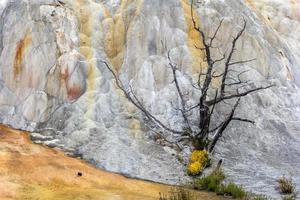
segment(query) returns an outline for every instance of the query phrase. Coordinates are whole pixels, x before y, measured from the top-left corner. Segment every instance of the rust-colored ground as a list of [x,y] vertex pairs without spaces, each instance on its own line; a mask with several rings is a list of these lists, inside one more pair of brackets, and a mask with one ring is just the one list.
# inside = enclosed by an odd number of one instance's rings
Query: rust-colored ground
[[[122,176],[106,172],[99,170],[80,160],[66,156],[63,152],[45,147],[40,145],[32,144],[27,133],[11,129],[5,126],[0,125],[0,200],[14,199],[21,200],[114,200],[158,200],[159,192],[166,192],[170,190],[169,186],[157,184],[136,180],[126,178]],[[209,193],[197,193],[200,199],[216,200],[221,198]],[[82,172],[83,176],[79,177],[77,172]]]

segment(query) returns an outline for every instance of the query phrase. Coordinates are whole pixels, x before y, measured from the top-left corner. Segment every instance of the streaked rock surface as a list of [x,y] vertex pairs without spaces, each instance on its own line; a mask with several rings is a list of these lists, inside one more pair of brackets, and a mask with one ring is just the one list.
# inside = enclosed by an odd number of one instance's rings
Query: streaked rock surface
[[[188,89],[189,81],[199,70],[199,62],[204,62],[193,44],[202,45],[197,35],[192,27],[188,0],[126,0],[122,1],[70,0],[40,0],[22,1],[16,0],[7,3],[1,14],[0,29],[0,121],[13,127],[40,133],[32,135],[35,140],[51,146],[55,146],[79,155],[101,168],[135,177],[172,184],[185,180],[184,167],[176,158],[176,151],[169,147],[158,145],[151,137],[151,131],[144,124],[143,117],[126,99],[115,85],[112,76],[100,61],[107,60],[120,75],[124,83],[132,85],[147,107],[159,118],[172,126],[179,127],[181,122],[180,114],[174,108],[177,100],[166,55],[169,50],[173,59],[181,69],[180,80]],[[295,1],[273,0],[202,0],[196,9],[198,22],[206,33],[211,33],[217,25],[220,19],[224,17],[224,24],[218,37],[223,45],[221,49],[225,50],[230,38],[239,30],[243,18],[247,20],[247,28],[240,42],[234,60],[256,58],[256,61],[238,67],[239,70],[250,69],[245,79],[253,80],[256,86],[269,83],[276,83],[276,87],[250,96],[243,100],[239,114],[256,120],[256,126],[235,122],[226,132],[225,140],[217,147],[216,158],[224,158],[224,167],[230,179],[257,192],[266,192],[275,196],[274,181],[278,176],[291,173],[300,185],[300,147],[300,92],[298,88],[300,84],[300,65],[299,10],[299,3]],[[216,109],[221,114],[226,110],[225,106]],[[191,97],[190,103],[197,100]]]

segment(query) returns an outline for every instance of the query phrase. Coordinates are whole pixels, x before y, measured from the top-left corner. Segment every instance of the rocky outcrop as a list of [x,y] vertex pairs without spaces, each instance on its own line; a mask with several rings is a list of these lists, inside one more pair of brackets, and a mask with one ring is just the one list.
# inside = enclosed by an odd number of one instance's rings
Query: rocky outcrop
[[[174,61],[180,68],[180,81],[188,86],[189,82],[199,70],[199,63],[205,63],[195,45],[202,45],[197,33],[193,30],[190,13],[189,0],[141,0],[111,1],[76,0],[45,0],[17,1],[9,2],[2,10],[0,25],[0,121],[13,127],[40,133],[32,135],[37,141],[69,151],[93,163],[98,167],[140,178],[167,183],[177,183],[185,180],[184,167],[176,158],[176,151],[169,147],[160,145],[151,138],[152,133],[138,110],[123,96],[121,91],[115,86],[113,77],[101,61],[106,60],[120,75],[124,83],[132,85],[147,107],[160,119],[173,126],[179,127],[181,122],[180,114],[174,108],[177,102],[177,96],[172,83],[172,79],[166,55],[169,50]],[[298,3],[278,0],[269,1],[243,0],[202,0],[195,9],[197,19],[204,31],[208,34],[212,32],[221,18],[225,20],[217,39],[224,45],[220,48],[225,51],[230,38],[240,27],[242,18],[247,19],[247,29],[240,42],[234,60],[256,58],[254,62],[239,66],[238,70],[245,69],[250,70],[244,78],[253,80],[253,85],[261,85],[267,83],[275,83],[276,87],[245,98],[242,103],[239,114],[256,120],[256,126],[236,122],[226,131],[225,141],[217,147],[216,158],[224,158],[224,166],[229,178],[257,192],[267,192],[275,195],[273,186],[275,178],[283,174],[291,174],[299,178],[300,154],[298,148],[300,141],[300,108],[299,97],[300,73],[299,38],[296,33],[299,28]],[[221,116],[225,109],[221,106],[216,109]]]

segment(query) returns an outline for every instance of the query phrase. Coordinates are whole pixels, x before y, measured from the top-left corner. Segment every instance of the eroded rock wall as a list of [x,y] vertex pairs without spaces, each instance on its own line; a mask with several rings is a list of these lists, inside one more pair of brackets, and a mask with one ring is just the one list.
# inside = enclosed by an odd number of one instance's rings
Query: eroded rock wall
[[[170,147],[161,145],[152,138],[152,134],[143,117],[115,85],[111,74],[101,61],[106,60],[120,76],[127,87],[130,83],[148,109],[160,119],[171,126],[179,128],[182,121],[180,114],[174,107],[178,103],[168,63],[167,52],[170,51],[172,59],[180,69],[179,78],[185,90],[190,92],[191,96],[189,103],[195,102],[198,93],[189,87],[190,82],[199,71],[199,63],[205,66],[201,53],[195,48],[202,45],[197,33],[193,30],[188,0],[127,0],[121,1],[65,0],[45,0],[19,1],[8,2],[1,12],[0,31],[0,118],[1,122],[17,128],[37,132],[33,137],[36,141],[61,148],[78,155],[104,169],[140,178],[167,183],[178,183],[186,179],[184,168],[176,157],[176,151]],[[230,179],[258,192],[267,192],[274,195],[274,179],[283,174],[290,174],[299,177],[300,155],[298,148],[300,141],[300,101],[300,93],[298,89],[300,83],[299,48],[300,40],[296,34],[299,26],[299,2],[295,1],[215,0],[203,0],[194,8],[197,21],[207,34],[212,33],[221,18],[225,20],[217,39],[223,45],[219,48],[225,52],[232,37],[241,27],[243,17],[247,22],[247,28],[240,41],[234,59],[241,60],[256,58],[254,62],[238,66],[238,70],[250,70],[244,78],[253,80],[253,86],[275,83],[277,87],[257,93],[244,99],[238,114],[256,120],[256,126],[236,122],[226,131],[225,140],[217,147],[216,158],[224,158],[224,168]],[[217,110],[221,117],[226,110],[226,106],[219,106]]]

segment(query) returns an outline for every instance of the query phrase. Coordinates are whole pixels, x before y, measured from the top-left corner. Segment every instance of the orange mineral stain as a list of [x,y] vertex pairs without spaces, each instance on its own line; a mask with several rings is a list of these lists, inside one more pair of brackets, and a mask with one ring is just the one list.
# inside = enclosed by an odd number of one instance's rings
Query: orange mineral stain
[[24,38],[25,39],[22,39],[17,43],[16,50],[15,58],[14,63],[14,68],[13,72],[14,74],[14,78],[18,77],[22,72],[23,65],[23,61],[26,50],[30,44],[32,40],[31,41],[31,36],[27,34]]
[[68,99],[72,101],[73,100],[75,100],[79,98],[83,92],[83,90],[80,85],[75,85],[71,86],[71,87],[67,85],[67,91]]
[[84,91],[83,90],[81,86],[77,84],[74,84],[70,85],[69,81],[71,73],[70,73],[68,68],[67,68],[61,71],[60,78],[61,84],[66,86],[67,93],[68,99],[72,101],[78,99]]

